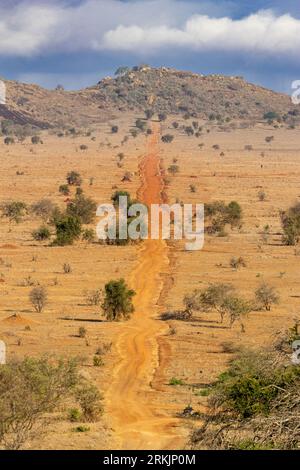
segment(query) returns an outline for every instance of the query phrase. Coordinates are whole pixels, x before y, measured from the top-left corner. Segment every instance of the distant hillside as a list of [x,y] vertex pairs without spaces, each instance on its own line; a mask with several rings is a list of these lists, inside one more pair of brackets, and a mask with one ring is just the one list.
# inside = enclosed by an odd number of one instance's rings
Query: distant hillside
[[243,78],[214,75],[207,76],[165,68],[151,68],[147,66],[142,66],[131,69],[120,69],[120,74],[114,78],[109,77],[102,80],[96,85],[79,91],[69,92],[62,90],[46,90],[38,86],[23,84],[11,81],[6,82],[7,86],[7,106],[0,109],[0,118],[10,118],[20,123],[27,122],[41,127],[64,126],[83,126],[93,124],[110,119],[120,112],[129,111],[144,111],[151,108],[155,113],[179,114],[189,114],[196,117],[226,122],[232,120],[260,121],[268,113],[280,119],[298,119],[299,114],[298,107],[292,104],[289,96],[266,89],[246,82]]

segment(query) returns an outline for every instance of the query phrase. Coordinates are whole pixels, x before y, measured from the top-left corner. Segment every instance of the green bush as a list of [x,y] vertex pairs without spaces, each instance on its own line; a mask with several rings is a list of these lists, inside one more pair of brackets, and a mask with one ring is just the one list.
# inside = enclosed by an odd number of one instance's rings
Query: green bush
[[71,200],[67,207],[67,215],[71,216],[78,219],[82,224],[88,224],[92,223],[96,215],[97,206],[96,202],[92,200],[92,199],[81,194],[81,195],[75,197],[75,199]]
[[130,314],[134,312],[134,307],[132,301],[133,296],[136,295],[134,291],[128,288],[123,278],[119,280],[113,280],[109,282],[105,285],[105,295],[104,300],[102,306],[103,314],[108,321],[118,321],[122,319],[122,318],[126,320],[130,318]]
[[70,190],[67,184],[63,184],[59,186],[59,192],[64,195],[66,196],[70,194]]
[[47,227],[43,226],[40,227],[40,228],[32,232],[32,237],[33,235],[34,240],[38,241],[42,241],[49,240],[51,236],[51,232],[50,231]]
[[78,217],[75,217],[71,215],[66,215],[62,214],[62,215],[55,219],[54,222],[56,230],[56,238],[53,243],[54,246],[62,246],[71,245],[80,237],[81,233],[81,222]]
[[68,412],[68,417],[69,421],[74,422],[80,422],[82,417],[82,415],[81,411],[77,408],[70,408]]
[[72,171],[68,173],[66,179],[67,179],[67,183],[70,185],[76,186],[80,186],[82,183],[82,179],[79,173],[75,171]]
[[87,383],[80,387],[76,391],[76,396],[77,400],[81,407],[82,411],[83,418],[85,421],[92,422],[97,421],[103,412],[103,408],[101,402],[103,398],[97,387],[92,384]]
[[7,202],[2,204],[1,206],[2,216],[8,218],[10,222],[14,221],[16,223],[20,223],[25,215],[27,214],[27,205],[24,203],[20,201],[14,201],[12,202]]

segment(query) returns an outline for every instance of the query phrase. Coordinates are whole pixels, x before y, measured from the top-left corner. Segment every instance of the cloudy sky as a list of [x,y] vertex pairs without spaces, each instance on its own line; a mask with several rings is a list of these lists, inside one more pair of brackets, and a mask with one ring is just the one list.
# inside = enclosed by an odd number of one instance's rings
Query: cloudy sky
[[27,82],[34,82],[50,88],[60,83],[68,89],[76,89],[96,83],[102,77],[113,74],[118,66],[145,63],[155,66],[167,66],[204,73],[222,73],[232,75],[242,75],[248,80],[278,90],[290,93],[291,81],[300,80],[300,0],[101,0],[0,0],[0,76]]

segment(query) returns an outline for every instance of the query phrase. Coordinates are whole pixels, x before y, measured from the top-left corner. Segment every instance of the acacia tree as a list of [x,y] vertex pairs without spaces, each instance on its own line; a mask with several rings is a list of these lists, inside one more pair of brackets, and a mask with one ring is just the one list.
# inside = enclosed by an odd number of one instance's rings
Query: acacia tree
[[48,296],[45,287],[38,286],[38,287],[33,288],[30,293],[29,296],[30,301],[34,307],[35,308],[36,312],[41,313],[45,306],[46,305]]
[[228,312],[224,305],[225,301],[228,297],[230,295],[234,292],[234,287],[231,285],[223,283],[213,283],[206,289],[201,292],[201,302],[203,309],[208,310],[216,310],[220,315],[220,320],[222,324],[225,314]]
[[27,208],[26,204],[21,201],[13,201],[11,202],[7,202],[2,204],[1,208],[2,214],[2,216],[8,218],[10,222],[14,221],[16,223],[20,223],[27,212]]
[[108,321],[118,321],[122,319],[128,320],[130,316],[134,311],[134,307],[132,301],[135,294],[134,290],[129,289],[123,278],[119,280],[113,280],[109,282],[105,285],[105,296],[102,305],[103,314]]
[[27,358],[23,361],[1,366],[0,375],[0,446],[5,449],[18,450],[28,441],[45,430],[45,422],[44,415],[55,410],[64,398],[68,396],[70,392],[78,381],[78,375],[76,367],[76,362],[73,360],[64,361],[62,360],[55,364],[51,363],[45,358],[39,359]]
[[222,307],[224,312],[228,314],[230,322],[230,328],[237,320],[241,322],[242,331],[245,331],[244,325],[242,321],[243,317],[244,317],[253,310],[251,303],[241,298],[235,296],[229,295],[224,301]]
[[279,301],[279,296],[274,287],[271,286],[264,282],[256,289],[255,293],[255,297],[258,302],[266,309],[264,310],[270,311],[271,309],[272,304],[277,304]]

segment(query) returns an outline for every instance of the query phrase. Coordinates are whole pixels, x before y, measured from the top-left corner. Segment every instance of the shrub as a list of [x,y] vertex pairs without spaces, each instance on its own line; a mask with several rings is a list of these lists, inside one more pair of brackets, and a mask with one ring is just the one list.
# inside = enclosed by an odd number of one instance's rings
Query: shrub
[[118,206],[119,202],[119,197],[122,196],[126,196],[128,201],[128,206],[130,206],[133,202],[129,193],[130,192],[125,191],[121,191],[117,190],[112,196],[111,199],[114,205],[117,206]]
[[72,171],[68,173],[66,179],[67,179],[67,183],[70,185],[76,186],[80,186],[82,183],[82,179],[79,173],[75,171]]
[[279,118],[279,116],[276,112],[272,111],[270,111],[268,112],[263,115],[263,119],[266,120],[275,120]]
[[48,294],[47,296],[47,291],[45,287],[44,287],[39,286],[34,288],[30,291],[29,298],[31,303],[37,312],[40,313],[42,312],[47,302]]
[[81,411],[77,408],[71,408],[68,412],[68,417],[69,421],[73,422],[77,422],[81,421],[82,415]]
[[81,338],[85,338],[87,333],[87,331],[85,327],[79,327],[78,334],[79,337]]
[[227,311],[224,307],[225,300],[235,291],[232,285],[223,283],[214,283],[207,288],[201,291],[200,295],[199,304],[203,310],[216,310],[220,315],[221,322],[223,322],[225,315]]
[[258,193],[258,197],[259,201],[263,202],[264,200],[265,202],[266,197],[266,193],[262,190],[261,189]]
[[76,198],[77,196],[81,196],[83,193],[83,189],[81,187],[77,187],[75,193]]
[[91,384],[85,384],[85,385],[77,389],[76,393],[76,397],[81,407],[84,419],[89,422],[93,422],[98,420],[101,415],[103,411],[102,407],[101,402],[103,398],[97,387]]
[[207,229],[209,233],[219,233],[219,234],[223,232],[226,224],[230,224],[232,228],[236,226],[240,226],[242,222],[242,210],[239,204],[235,201],[230,202],[227,206],[223,201],[217,201],[205,205],[205,216],[209,219],[211,219],[211,226]]
[[255,297],[258,303],[262,305],[267,311],[270,311],[273,304],[277,304],[279,301],[279,296],[276,291],[274,287],[271,286],[264,282],[256,289],[255,293]]
[[[223,311],[229,315],[230,323],[231,327],[235,321],[239,320],[241,321],[243,317],[252,311],[253,307],[251,303],[241,298],[230,295],[225,298],[222,307]],[[241,327],[244,332],[244,326],[242,322]]]
[[175,121],[172,123],[172,125],[174,129],[178,129],[179,125],[179,123]]
[[40,217],[45,221],[49,220],[53,212],[56,208],[57,207],[51,200],[47,199],[42,199],[31,205],[31,211],[35,216]]
[[63,266],[63,272],[66,274],[70,274],[72,272],[72,268],[70,264],[68,263],[64,263]]
[[226,220],[232,227],[237,226],[240,224],[242,217],[242,210],[240,206],[236,201],[233,201],[228,204],[227,211]]
[[18,450],[26,443],[44,431],[46,423],[45,415],[56,410],[63,400],[71,394],[75,386],[79,381],[76,362],[71,360],[50,361],[46,358],[39,359],[27,358],[22,361],[15,362],[1,366],[0,381],[0,445],[6,449]]
[[102,296],[102,292],[100,289],[96,289],[96,290],[85,291],[85,298],[88,305],[92,306],[96,306],[100,304],[101,302]]
[[162,136],[161,139],[164,143],[170,143],[174,140],[174,136],[170,134],[166,134]]
[[232,268],[237,270],[238,269],[242,267],[246,267],[246,263],[243,257],[232,257],[230,261],[230,265]]
[[80,148],[81,151],[85,151],[88,150],[88,146],[84,144],[81,144],[79,148]]
[[158,116],[159,121],[166,121],[167,117],[166,113],[159,113]]
[[145,121],[141,119],[137,119],[135,124],[136,126],[139,130],[144,131],[146,127],[146,123]]
[[59,186],[59,192],[64,195],[66,196],[70,194],[70,190],[67,184],[63,184]]
[[82,240],[88,242],[88,243],[92,243],[93,242],[95,238],[95,234],[93,229],[84,229],[82,233]]
[[72,245],[76,239],[80,238],[81,230],[81,224],[80,220],[76,217],[70,215],[66,215],[62,214],[60,217],[56,218],[54,222],[56,229],[56,238],[53,243],[53,245],[61,246]]
[[104,365],[104,361],[103,360],[99,355],[95,355],[93,358],[93,363],[94,367],[102,367]]
[[138,134],[138,131],[135,129],[131,129],[130,132],[133,138],[136,138]]
[[173,164],[169,166],[168,171],[170,173],[173,175],[177,174],[179,171],[179,167],[180,166],[176,165]]
[[248,144],[246,145],[244,146],[246,147],[244,147],[246,151],[252,151],[253,150],[253,146]]
[[300,204],[298,203],[292,207],[287,211],[281,213],[281,222],[284,234],[283,235],[283,242],[287,245],[295,245],[298,243],[300,236]]
[[103,313],[107,320],[112,321],[118,321],[122,318],[126,320],[130,318],[130,314],[134,312],[134,307],[132,301],[133,296],[136,295],[134,291],[128,288],[123,278],[115,281],[113,280],[109,282],[105,285],[105,295],[104,300],[102,305]]
[[185,126],[184,130],[187,135],[190,136],[194,135],[194,131],[193,127],[189,126]]
[[42,241],[49,240],[51,236],[50,230],[45,226],[41,226],[40,228],[32,232],[32,237],[37,241]]
[[145,115],[148,120],[152,118],[154,115],[154,111],[150,109],[148,109],[145,111]]
[[15,141],[13,137],[7,136],[9,137],[5,137],[4,141],[5,145],[11,145],[15,144]]
[[174,386],[180,385],[184,385],[184,382],[180,379],[178,379],[174,377],[172,377],[169,382],[169,385]]
[[195,185],[192,184],[189,186],[191,193],[196,193],[197,189]]
[[35,135],[33,137],[32,135],[31,142],[34,146],[35,145],[42,143],[42,142],[39,136]]
[[27,205],[24,203],[20,201],[15,201],[11,202],[7,202],[2,204],[1,206],[2,216],[8,218],[10,222],[14,221],[16,223],[20,223],[27,212]]
[[67,210],[67,214],[73,217],[78,219],[81,223],[86,224],[90,224],[94,219],[96,215],[97,205],[95,201],[94,202],[91,198],[80,195],[75,197],[68,205]]

